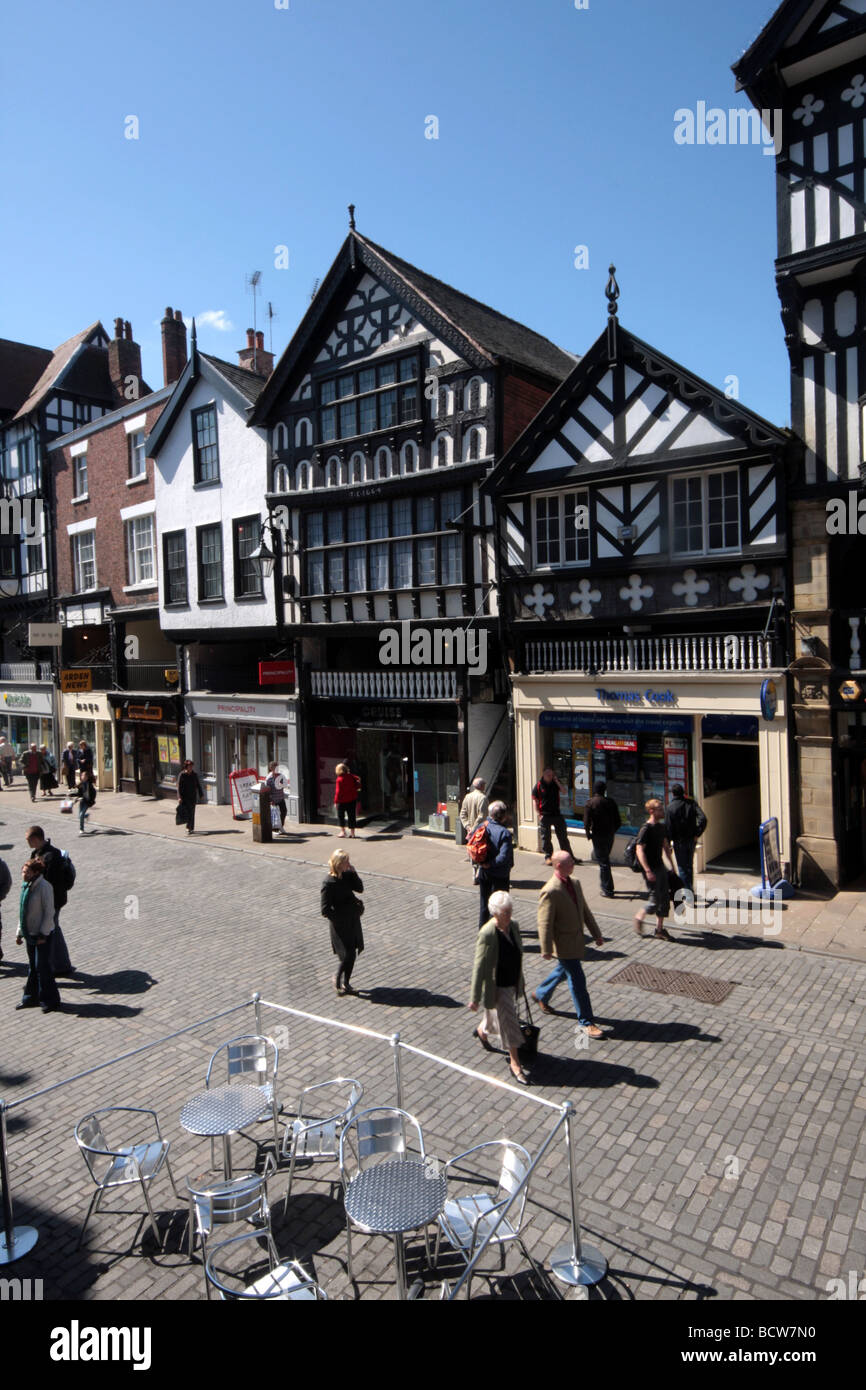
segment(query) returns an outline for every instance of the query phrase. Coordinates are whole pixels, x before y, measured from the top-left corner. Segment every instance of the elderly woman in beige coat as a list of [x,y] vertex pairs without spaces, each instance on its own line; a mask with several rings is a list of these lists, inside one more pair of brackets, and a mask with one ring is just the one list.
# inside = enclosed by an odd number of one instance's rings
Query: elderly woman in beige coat
[[490,920],[480,929],[477,940],[468,1008],[476,1012],[482,1005],[484,1012],[475,1034],[484,1049],[492,1052],[497,1043],[508,1052],[512,1075],[519,1084],[528,1085],[527,1073],[520,1063],[518,1049],[524,1040],[518,1023],[517,1004],[518,991],[523,987],[522,958],[522,944],[516,925],[512,920],[513,900],[507,892],[497,890],[489,899]]

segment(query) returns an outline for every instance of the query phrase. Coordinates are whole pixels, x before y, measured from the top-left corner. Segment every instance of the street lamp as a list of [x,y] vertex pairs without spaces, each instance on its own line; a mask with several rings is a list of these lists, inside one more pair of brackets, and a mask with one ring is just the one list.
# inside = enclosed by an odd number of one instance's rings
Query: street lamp
[[273,572],[275,561],[275,554],[268,546],[264,538],[264,532],[269,523],[265,522],[262,526],[259,543],[255,550],[247,557],[254,565],[260,577],[264,580],[270,578]]

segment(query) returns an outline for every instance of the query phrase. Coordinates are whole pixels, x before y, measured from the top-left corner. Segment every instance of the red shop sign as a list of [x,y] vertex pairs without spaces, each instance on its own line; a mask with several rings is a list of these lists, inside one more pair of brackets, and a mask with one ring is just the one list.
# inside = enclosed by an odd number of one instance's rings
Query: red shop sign
[[294,684],[296,677],[295,661],[263,661],[258,663],[259,673],[259,686],[281,684]]

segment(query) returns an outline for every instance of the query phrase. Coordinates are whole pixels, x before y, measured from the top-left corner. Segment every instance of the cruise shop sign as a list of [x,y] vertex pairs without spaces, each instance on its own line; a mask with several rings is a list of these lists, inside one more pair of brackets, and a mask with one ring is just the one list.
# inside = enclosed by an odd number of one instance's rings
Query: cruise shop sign
[[595,693],[599,703],[606,705],[612,704],[625,707],[654,708],[671,708],[677,706],[678,696],[670,689],[664,690],[647,689],[643,691],[637,690],[610,690],[597,687]]

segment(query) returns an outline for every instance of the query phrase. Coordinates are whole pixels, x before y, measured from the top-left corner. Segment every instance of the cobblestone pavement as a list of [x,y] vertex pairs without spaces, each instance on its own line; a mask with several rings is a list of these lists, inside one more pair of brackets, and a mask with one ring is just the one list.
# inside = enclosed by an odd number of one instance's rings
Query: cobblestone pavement
[[[605,1040],[579,1048],[565,988],[555,998],[560,1014],[544,1020],[533,1095],[573,1103],[584,1234],[610,1261],[609,1277],[589,1296],[610,1299],[826,1299],[829,1280],[866,1267],[863,992],[866,965],[733,934],[690,932],[674,944],[636,939],[629,926],[630,903],[605,920],[608,947],[589,950],[586,967],[595,1013],[610,1030]],[[234,831],[190,839],[125,829],[112,814],[86,839],[53,808],[43,816],[56,842],[72,851],[79,877],[62,920],[78,976],[62,985],[64,1014],[17,1013],[25,953],[14,945],[15,893],[7,899],[0,980],[0,1093],[8,1102],[249,999],[251,994],[375,1030],[506,1081],[507,1064],[472,1041],[473,1017],[465,1008],[477,916],[472,886],[431,883],[416,841],[404,841],[406,880],[370,867],[372,846],[349,846],[365,882],[367,948],[355,971],[360,997],[336,998],[330,980],[335,967],[318,901],[322,869],[277,854],[237,853]],[[185,1208],[162,1177],[152,1190],[165,1240],[161,1251],[143,1225],[133,1193],[120,1193],[93,1219],[82,1251],[74,1248],[92,1188],[71,1136],[75,1122],[91,1107],[116,1104],[153,1106],[161,1118],[178,1184],[209,1169],[209,1142],[187,1134],[178,1123],[182,1102],[201,1088],[210,1051],[222,1040],[255,1027],[250,1008],[14,1109],[7,1119],[16,1223],[37,1226],[40,1243],[13,1267],[20,1278],[43,1278],[46,1299],[199,1299],[205,1294],[201,1266],[185,1253]],[[529,1098],[407,1056],[404,1065],[404,1103],[422,1121],[428,1151],[439,1159],[505,1134],[536,1152],[558,1117]],[[356,1289],[346,1279],[343,1209],[325,1166],[300,1174],[284,1218],[285,1173],[271,1181],[278,1250],[308,1261],[332,1297],[394,1298],[393,1247],[384,1237],[355,1237]],[[265,1010],[264,1024],[281,1042],[280,1097],[288,1113],[301,1085],[342,1073],[362,1079],[365,1105],[394,1103],[393,1050],[390,1045]],[[551,1298],[543,1267],[568,1232],[564,1146],[559,1135],[540,1165],[528,1207],[527,1243],[540,1269],[531,1271],[518,1251],[473,1284],[473,1297]],[[613,977],[635,958],[735,983],[725,1002],[714,1006],[616,983]],[[0,805],[0,852],[18,877],[30,807],[4,796]],[[532,912],[533,884],[518,889],[530,989],[542,979]],[[255,1161],[254,1144],[239,1136],[234,1142],[236,1166]],[[410,1275],[420,1268],[421,1241],[409,1238]],[[334,841],[308,843],[307,858],[324,858]],[[254,1126],[261,1161],[269,1129]],[[441,1272],[454,1275],[454,1257],[445,1253]]]

